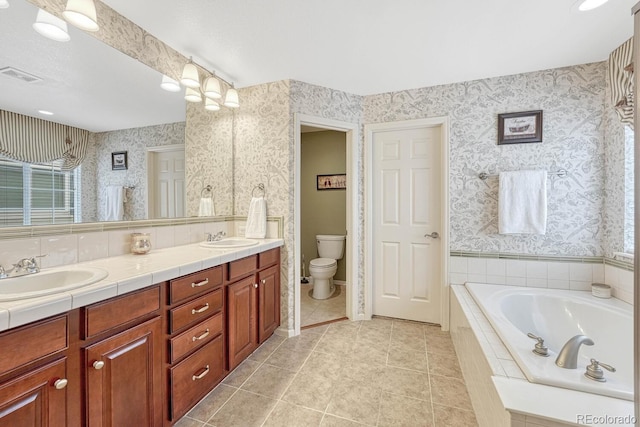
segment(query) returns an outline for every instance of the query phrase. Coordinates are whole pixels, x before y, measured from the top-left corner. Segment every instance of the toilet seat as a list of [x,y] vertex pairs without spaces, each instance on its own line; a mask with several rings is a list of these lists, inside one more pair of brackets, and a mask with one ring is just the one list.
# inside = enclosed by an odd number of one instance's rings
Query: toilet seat
[[312,267],[316,269],[329,269],[334,267],[337,266],[337,262],[335,259],[325,258],[317,258],[310,261],[310,268]]

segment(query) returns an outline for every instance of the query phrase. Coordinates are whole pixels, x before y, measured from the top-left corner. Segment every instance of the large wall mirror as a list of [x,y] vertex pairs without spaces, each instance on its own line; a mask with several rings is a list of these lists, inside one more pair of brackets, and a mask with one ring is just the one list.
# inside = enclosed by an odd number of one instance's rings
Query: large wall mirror
[[[37,33],[32,26],[40,9],[25,0],[11,0],[9,9],[0,9],[0,34],[3,41],[0,57],[0,109],[79,128],[89,130],[89,151],[79,170],[79,176],[73,186],[77,193],[79,212],[76,216],[82,223],[113,220],[108,214],[107,194],[109,187],[124,187],[123,221],[191,216],[199,214],[194,206],[207,182],[185,173],[190,161],[198,163],[198,159],[189,159],[188,132],[207,135],[207,129],[199,129],[202,113],[191,114],[197,118],[189,125],[183,91],[171,92],[161,89],[162,74],[70,25],[68,29],[71,39],[66,42],[53,41]],[[216,214],[232,215],[221,205]],[[232,140],[217,141],[218,145],[231,146]],[[229,169],[225,174],[232,175],[232,162],[227,162]],[[27,225],[39,225],[25,216]],[[1,227],[26,223],[1,223]],[[42,115],[41,110],[52,112],[49,116]],[[231,152],[231,148],[224,148],[225,153]],[[225,207],[233,204],[225,202]]]

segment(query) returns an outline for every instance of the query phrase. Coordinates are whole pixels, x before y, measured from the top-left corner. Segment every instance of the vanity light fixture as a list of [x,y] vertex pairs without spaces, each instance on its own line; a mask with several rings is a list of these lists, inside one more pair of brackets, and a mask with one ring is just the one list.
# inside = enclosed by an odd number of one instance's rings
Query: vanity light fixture
[[71,40],[68,32],[67,23],[61,19],[42,9],[38,9],[36,21],[33,25],[34,30],[45,37],[55,41],[65,42]]
[[214,74],[206,79],[204,83],[203,92],[205,97],[213,99],[218,99],[222,98],[220,81],[216,78]]
[[192,62],[192,58],[190,58],[189,62],[184,66],[181,77],[180,83],[186,87],[189,88],[195,89],[200,87],[199,73],[196,65]]
[[0,9],[8,8],[10,5],[8,1],[9,0],[0,0]]
[[175,80],[168,76],[164,75],[163,74],[161,84],[161,88],[167,91],[172,92],[177,92],[181,90],[181,88],[178,81]]
[[219,103],[212,99],[206,96],[205,101],[205,109],[209,111],[219,111],[221,107],[220,107]]
[[94,32],[99,30],[95,6],[93,0],[68,0],[63,15],[66,21],[79,28],[86,31]]
[[199,90],[187,87],[186,89],[185,96],[185,100],[189,102],[200,102],[202,101],[202,97]]
[[579,11],[582,12],[589,11],[601,6],[607,2],[609,0],[579,0],[575,3],[574,7]]
[[232,83],[230,88],[227,90],[224,101],[223,105],[230,108],[238,108],[239,106],[239,98],[237,90],[234,87],[233,83]]

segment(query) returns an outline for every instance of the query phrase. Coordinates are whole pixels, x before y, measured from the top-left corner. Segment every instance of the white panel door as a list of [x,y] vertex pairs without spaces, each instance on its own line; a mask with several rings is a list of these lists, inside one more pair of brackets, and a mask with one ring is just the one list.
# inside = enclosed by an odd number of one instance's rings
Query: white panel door
[[373,135],[373,272],[373,314],[398,318],[437,323],[441,323],[441,237],[430,237],[432,233],[441,234],[441,176],[440,158],[441,142],[440,127],[426,127],[417,129],[385,131],[376,131]]
[[154,156],[155,184],[155,195],[154,218],[168,218],[181,217],[185,216],[185,160],[184,149],[175,151],[157,152]]

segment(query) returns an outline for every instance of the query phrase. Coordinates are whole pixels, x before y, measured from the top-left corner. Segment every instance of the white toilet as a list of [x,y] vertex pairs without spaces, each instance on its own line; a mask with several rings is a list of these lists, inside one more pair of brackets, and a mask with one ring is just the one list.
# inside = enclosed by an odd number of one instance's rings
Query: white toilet
[[346,236],[342,235],[316,235],[318,253],[320,257],[310,261],[309,268],[309,272],[313,279],[313,292],[312,297],[316,299],[326,299],[330,297],[334,291],[333,278],[337,270],[337,260],[342,259],[344,252],[344,243]]

